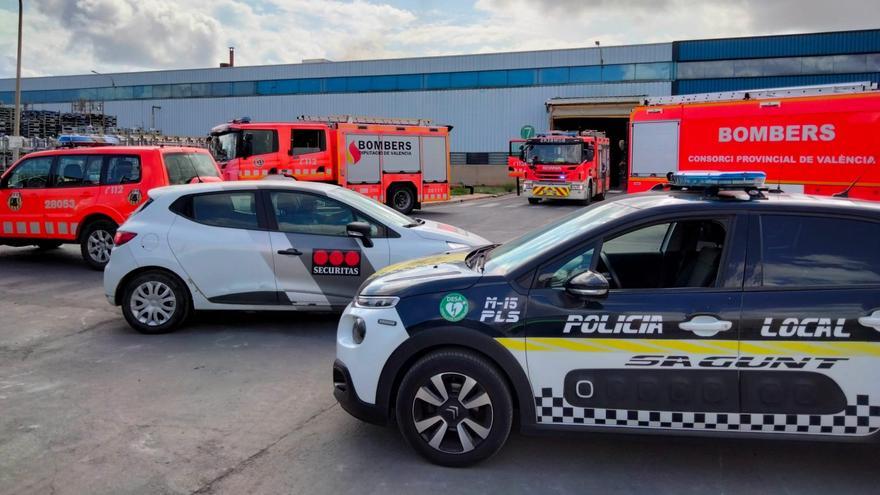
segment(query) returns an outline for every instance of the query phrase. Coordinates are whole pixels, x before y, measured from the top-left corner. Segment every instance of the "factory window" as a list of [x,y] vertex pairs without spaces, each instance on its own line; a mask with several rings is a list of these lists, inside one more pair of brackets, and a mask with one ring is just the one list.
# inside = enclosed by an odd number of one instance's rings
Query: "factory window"
[[671,64],[667,63],[644,63],[635,65],[635,79],[640,80],[666,80],[671,79]]
[[583,66],[581,67],[572,67],[570,70],[570,83],[597,82],[601,81],[601,66]]
[[478,72],[456,72],[450,74],[450,82],[449,87],[454,88],[472,88],[478,85]]
[[390,75],[392,76],[375,76],[371,77],[370,89],[376,91],[382,91],[393,90],[397,89],[397,76]]
[[171,98],[171,85],[153,85],[153,98]]
[[422,88],[422,76],[417,74],[412,74],[410,75],[403,75],[397,76],[398,89],[403,90],[416,90]]
[[450,87],[450,73],[430,73],[425,75],[425,89],[445,89]]
[[347,88],[346,82],[346,78],[340,77],[330,78],[326,79],[326,92],[334,93],[341,92],[345,92]]
[[299,80],[293,79],[289,80],[280,80],[260,81],[256,83],[256,94],[262,95],[283,94],[293,94],[299,92]]
[[191,86],[191,95],[194,97],[204,97],[210,95],[210,84],[206,83],[192,83]]
[[[113,99],[118,100],[128,100],[133,99],[133,86],[120,86],[116,88],[115,94]],[[63,99],[59,101],[64,101]]]
[[620,64],[618,65],[608,65],[602,67],[602,80],[606,82],[632,80],[635,78],[635,68],[634,64]]
[[214,83],[211,83],[211,87],[210,92],[211,96],[227,96],[231,95],[232,90],[231,83],[227,82],[218,82]]
[[255,94],[255,81],[241,81],[239,82],[232,82],[232,96],[250,96]]
[[191,84],[176,84],[172,86],[172,98],[182,98],[191,97]]
[[507,71],[501,70],[496,71],[485,71],[478,73],[478,85],[481,87],[499,87],[507,85],[508,78]]
[[312,79],[305,79],[299,80],[299,93],[321,93],[321,84],[322,80],[314,78]]
[[370,77],[348,77],[347,80],[347,90],[351,92],[358,92],[369,91],[370,87]]
[[96,95],[98,100],[104,101],[113,99],[115,88],[109,87],[96,88]]
[[562,67],[560,68],[551,68],[539,69],[539,80],[540,84],[567,84],[569,81],[569,67]]
[[507,84],[511,86],[529,86],[535,84],[536,76],[536,70],[530,69],[520,69],[516,70],[511,70],[507,71]]
[[134,99],[147,99],[152,97],[152,85],[141,85],[139,86],[132,86],[132,94]]

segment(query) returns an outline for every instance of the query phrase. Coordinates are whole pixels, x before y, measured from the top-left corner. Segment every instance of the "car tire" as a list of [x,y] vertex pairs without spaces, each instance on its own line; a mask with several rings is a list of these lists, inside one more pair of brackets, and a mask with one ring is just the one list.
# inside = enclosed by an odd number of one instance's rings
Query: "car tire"
[[405,215],[412,212],[416,205],[416,197],[413,188],[403,185],[397,185],[390,188],[388,193],[387,200],[387,205]]
[[169,274],[159,271],[149,271],[138,275],[127,282],[124,288],[121,304],[124,317],[130,326],[139,332],[145,334],[159,334],[171,332],[179,327],[189,316],[191,306],[189,292],[177,278]]
[[539,198],[528,198],[528,202],[530,205],[534,205],[540,203],[541,199]]
[[584,206],[588,206],[591,204],[593,197],[593,187],[591,182],[589,185],[588,183],[586,198],[580,202]]
[[469,351],[451,349],[432,352],[416,362],[404,376],[397,394],[396,415],[398,426],[406,441],[423,457],[436,464],[453,467],[463,467],[485,460],[499,451],[510,433],[513,416],[512,398],[505,379],[495,366],[484,357]]
[[59,248],[63,243],[60,241],[43,241],[37,243],[36,246],[38,250],[53,250]]
[[96,270],[103,270],[110,258],[110,252],[113,246],[113,240],[118,226],[110,220],[96,220],[86,225],[86,226],[80,237],[81,254],[86,263],[92,268]]

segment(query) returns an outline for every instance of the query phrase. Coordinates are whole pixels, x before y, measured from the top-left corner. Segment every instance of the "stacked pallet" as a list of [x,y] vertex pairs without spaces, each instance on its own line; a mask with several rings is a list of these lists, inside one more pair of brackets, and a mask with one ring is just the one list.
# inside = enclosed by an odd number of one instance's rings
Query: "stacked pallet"
[[[89,127],[100,128],[116,127],[117,123],[116,116],[91,113],[58,112],[43,110],[23,110],[21,116],[21,135],[28,138],[33,137],[56,137],[64,131],[64,129]],[[0,106],[0,134],[12,134],[14,127],[14,111],[12,106]]]

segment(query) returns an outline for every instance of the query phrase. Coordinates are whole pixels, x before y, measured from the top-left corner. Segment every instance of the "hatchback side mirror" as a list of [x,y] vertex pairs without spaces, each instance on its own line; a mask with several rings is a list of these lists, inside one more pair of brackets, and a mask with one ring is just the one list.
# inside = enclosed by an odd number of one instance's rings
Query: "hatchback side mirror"
[[358,221],[347,224],[346,229],[346,234],[350,237],[360,238],[364,247],[373,247],[373,243],[371,239],[372,232],[372,228],[369,223]]
[[609,288],[609,284],[606,278],[601,274],[591,271],[585,271],[569,279],[565,284],[565,290],[569,293],[577,296],[586,297],[603,297],[607,296]]

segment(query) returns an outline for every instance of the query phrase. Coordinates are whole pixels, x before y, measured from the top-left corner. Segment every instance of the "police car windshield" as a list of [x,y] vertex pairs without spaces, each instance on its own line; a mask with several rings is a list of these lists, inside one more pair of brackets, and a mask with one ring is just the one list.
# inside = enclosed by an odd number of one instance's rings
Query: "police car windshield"
[[421,223],[414,219],[398,212],[361,194],[346,188],[335,188],[327,193],[328,195],[345,203],[359,210],[363,213],[377,221],[390,225],[400,227],[409,227]]
[[592,229],[636,211],[636,209],[616,202],[607,202],[585,210],[577,211],[541,229],[535,230],[498,247],[489,252],[484,268],[486,272],[508,273],[544,255],[545,251],[576,236],[580,236]]

